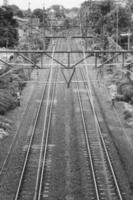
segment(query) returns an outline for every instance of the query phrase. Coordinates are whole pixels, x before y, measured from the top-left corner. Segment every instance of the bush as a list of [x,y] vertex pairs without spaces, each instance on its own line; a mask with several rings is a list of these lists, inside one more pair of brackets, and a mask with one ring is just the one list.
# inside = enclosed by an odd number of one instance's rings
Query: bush
[[127,120],[132,117],[132,113],[129,111],[125,110],[123,114],[124,114],[124,119]]
[[11,94],[9,90],[5,89],[0,89],[0,114],[2,114],[2,115],[6,113],[4,112],[8,112],[7,111],[16,107],[16,100]]

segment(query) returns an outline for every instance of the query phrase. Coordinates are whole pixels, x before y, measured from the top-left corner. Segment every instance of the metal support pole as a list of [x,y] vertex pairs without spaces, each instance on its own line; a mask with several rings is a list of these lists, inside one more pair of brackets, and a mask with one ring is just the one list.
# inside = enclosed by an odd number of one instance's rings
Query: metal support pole
[[122,68],[124,68],[125,60],[125,55],[126,54],[122,53]]
[[41,68],[43,68],[43,52],[41,55]]
[[[117,47],[118,43],[118,42],[119,28],[119,14],[118,16],[119,12],[118,8],[119,9],[117,6],[116,15],[116,52],[118,49],[117,50],[118,45]],[[116,62],[118,62],[118,57],[116,57]]]
[[98,57],[97,53],[95,53],[95,69],[97,69],[97,57]]
[[46,36],[45,31],[45,18],[44,14],[45,10],[45,6],[43,6],[43,50],[45,50],[45,34]]
[[73,71],[67,85],[68,89],[70,86],[70,84],[74,75],[76,68],[74,67]]
[[[30,16],[29,21],[29,25],[28,29],[29,27],[28,40],[28,50],[31,50],[33,48],[31,47],[32,41],[32,32],[31,28],[32,20]],[[31,61],[32,58],[31,53],[29,52],[28,56]]]
[[[70,68],[70,51],[67,52],[68,58],[68,68]],[[71,87],[70,86],[70,79],[67,84],[67,88]]]
[[130,33],[130,29],[129,27],[128,34],[128,50],[130,50],[130,37],[131,31]]
[[69,51],[67,52],[68,56],[68,68],[70,68],[70,52]]

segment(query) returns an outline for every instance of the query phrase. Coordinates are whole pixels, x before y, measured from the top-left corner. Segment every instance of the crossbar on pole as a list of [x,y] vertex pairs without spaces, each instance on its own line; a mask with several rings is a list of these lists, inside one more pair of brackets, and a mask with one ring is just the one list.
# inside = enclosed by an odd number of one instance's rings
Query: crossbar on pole
[[[36,53],[41,54],[46,53],[44,54],[51,53],[52,55],[52,51],[38,50],[0,50],[0,53],[19,53],[17,54],[24,53]],[[108,50],[110,51],[102,50],[89,50],[85,51],[86,55],[87,53],[91,54],[90,53],[92,54],[93,52],[93,54],[97,53],[101,54],[102,53],[108,54],[113,53],[121,53],[119,54],[124,53],[132,53],[133,55],[133,50],[115,50],[117,51],[113,50]],[[81,50],[75,51],[77,50],[70,50],[72,51],[68,51],[71,53],[76,53],[80,54],[78,53],[83,53],[83,51]],[[67,51],[55,51],[55,55],[57,52],[57,54],[62,53],[67,53],[69,52]]]

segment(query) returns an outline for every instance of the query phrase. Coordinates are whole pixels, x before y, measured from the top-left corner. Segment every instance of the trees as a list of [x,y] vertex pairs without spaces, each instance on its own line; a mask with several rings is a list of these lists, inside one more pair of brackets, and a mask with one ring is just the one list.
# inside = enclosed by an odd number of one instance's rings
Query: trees
[[17,20],[13,19],[13,13],[11,8],[9,7],[0,7],[0,36],[1,34],[0,41],[0,47],[13,47],[17,45],[18,41],[18,35],[17,26],[18,26],[16,21]]
[[123,7],[119,8],[118,17],[119,29],[121,30],[128,31],[129,26],[130,28],[131,18],[131,14],[128,8],[129,7],[121,8]]
[[14,5],[7,6],[11,8],[14,15],[19,17],[22,18],[24,17],[23,11],[19,9],[19,7],[13,4]]
[[61,18],[65,17],[64,11],[64,7],[60,5],[54,5],[49,8],[52,9],[54,11],[56,19],[57,18]]
[[64,20],[64,21],[63,25],[64,29],[69,29],[71,26],[70,21],[71,23],[71,20],[67,18]]
[[43,10],[38,8],[34,10],[33,11],[33,15],[32,13],[33,17],[35,17],[39,18],[40,22],[43,22]]
[[121,6],[121,3],[120,5],[116,5],[114,1],[110,0],[105,0],[98,3],[94,2],[96,1],[88,2],[88,1],[83,3],[81,7],[81,19],[83,25],[83,29],[85,29],[85,24],[88,26],[92,25],[91,26],[95,32],[96,33],[102,36],[103,35],[106,33],[106,34],[113,35],[116,37],[116,30],[118,27],[118,32],[119,34],[124,31],[127,32],[130,26],[131,22],[131,7],[129,8],[128,4],[124,7]]
[[44,27],[42,26],[47,27],[48,25],[48,15],[45,9],[42,9],[38,8],[34,10],[33,9],[32,17],[34,18],[38,18],[40,21],[40,27]]

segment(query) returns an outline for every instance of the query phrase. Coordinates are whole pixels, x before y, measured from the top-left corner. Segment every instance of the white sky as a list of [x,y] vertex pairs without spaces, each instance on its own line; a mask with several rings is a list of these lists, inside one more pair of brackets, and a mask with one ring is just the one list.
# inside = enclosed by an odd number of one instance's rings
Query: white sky
[[[57,4],[62,5],[66,8],[79,7],[81,3],[82,3],[86,0],[8,0],[9,4],[9,5],[13,4],[17,5],[20,9],[26,9],[24,10],[28,9],[28,5],[30,1],[30,7],[32,10],[36,8],[42,8],[44,4],[46,8],[50,7],[52,5]],[[3,0],[0,0],[0,6],[4,5],[3,4]]]

